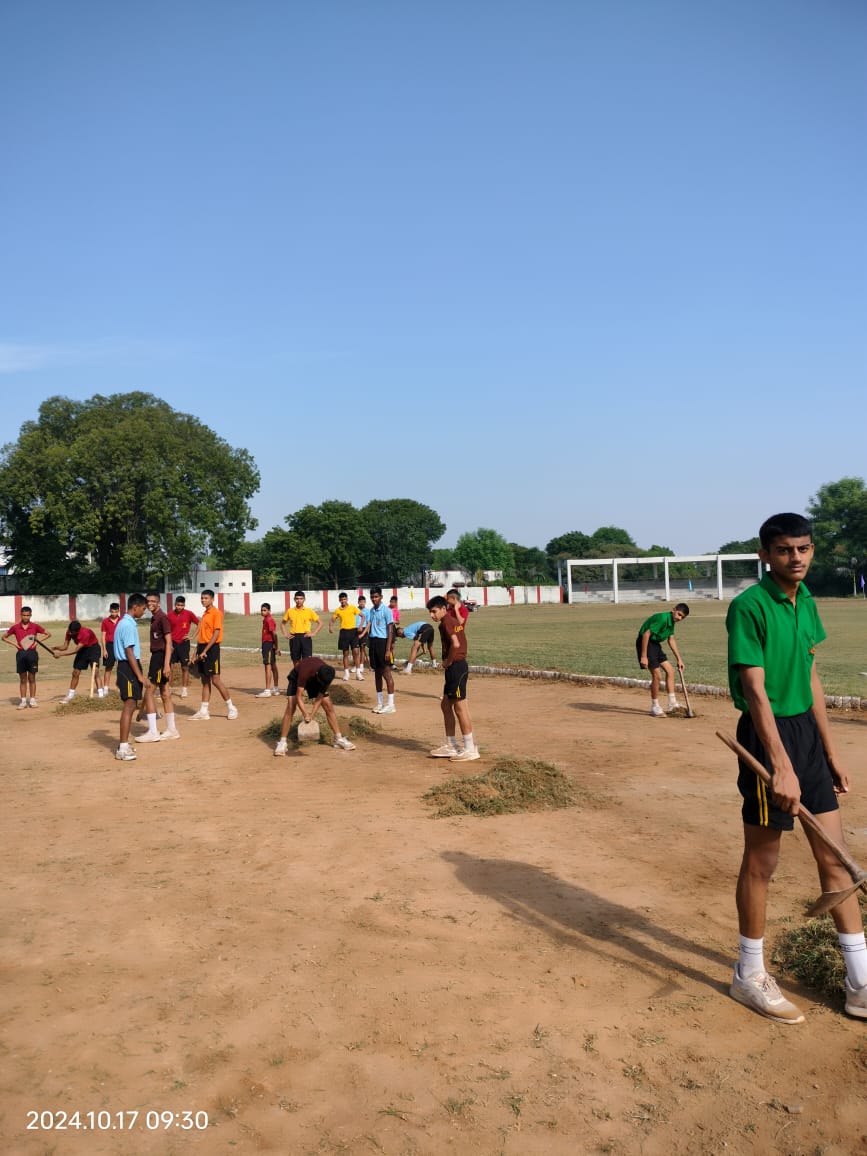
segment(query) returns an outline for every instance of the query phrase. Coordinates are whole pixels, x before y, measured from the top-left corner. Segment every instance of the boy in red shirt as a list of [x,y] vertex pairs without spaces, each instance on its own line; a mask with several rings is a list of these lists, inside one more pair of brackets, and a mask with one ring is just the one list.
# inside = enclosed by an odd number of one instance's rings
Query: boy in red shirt
[[81,672],[95,665],[95,684],[99,698],[105,697],[99,670],[101,649],[96,633],[72,619],[66,632],[63,646],[52,648],[55,657],[73,656],[73,667],[69,690],[62,701],[66,703],[71,702],[75,696]]
[[260,608],[262,619],[261,648],[263,662],[265,670],[265,689],[255,696],[262,698],[280,695],[279,684],[279,673],[276,660],[280,653],[277,634],[277,625],[271,614],[271,603],[263,603]]
[[115,659],[113,643],[115,631],[120,618],[120,603],[112,602],[109,609],[109,616],[102,621],[101,625],[102,655],[104,669],[103,684],[105,695],[109,694],[109,687],[112,671],[115,665]]
[[36,696],[36,677],[38,670],[38,642],[48,639],[51,635],[39,625],[32,622],[32,607],[22,606],[20,621],[9,628],[5,633],[2,640],[16,647],[16,668],[20,682],[20,702],[17,709],[36,708],[38,704]]
[[[431,619],[439,625],[445,681],[441,703],[446,735],[446,743],[431,752],[431,757],[448,758],[452,761],[474,761],[480,758],[474,739],[469,711],[466,702],[468,671],[466,634],[461,616],[451,610],[446,599],[439,595],[432,598],[426,603]],[[458,747],[456,736],[456,723],[460,725],[463,741],[463,748]]]
[[180,663],[182,672],[182,686],[180,694],[181,699],[188,697],[188,690],[190,678],[190,636],[191,626],[199,626],[199,619],[193,612],[186,609],[185,598],[180,595],[174,598],[174,609],[168,612],[168,617],[171,624],[172,653],[171,660],[172,665]]

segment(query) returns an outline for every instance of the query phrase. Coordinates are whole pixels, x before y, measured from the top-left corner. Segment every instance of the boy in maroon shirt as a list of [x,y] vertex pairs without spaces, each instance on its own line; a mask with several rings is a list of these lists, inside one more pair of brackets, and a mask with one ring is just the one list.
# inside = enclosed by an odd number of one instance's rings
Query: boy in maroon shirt
[[53,647],[52,650],[56,658],[67,656],[73,656],[73,666],[69,690],[62,701],[66,703],[71,702],[75,696],[81,672],[95,665],[95,681],[98,697],[105,697],[99,668],[101,650],[99,640],[94,632],[76,620],[72,620],[67,628],[63,647]]
[[180,694],[181,698],[187,698],[190,678],[190,634],[191,626],[198,627],[199,619],[192,611],[186,609],[185,598],[179,595],[174,600],[174,610],[167,612],[172,628],[171,634],[172,642],[172,664],[180,664],[182,672],[182,686]]
[[22,606],[20,621],[9,628],[3,636],[3,641],[16,647],[16,668],[20,682],[20,702],[17,709],[34,708],[38,707],[36,695],[36,677],[38,670],[38,654],[37,643],[49,638],[51,634],[32,621],[32,607]]
[[112,671],[115,665],[115,659],[113,643],[115,630],[120,619],[120,608],[119,603],[114,602],[110,604],[109,614],[101,623],[102,656],[104,669],[103,683],[104,695],[108,694]]
[[265,672],[265,689],[255,696],[262,698],[280,695],[279,684],[279,673],[276,659],[281,653],[279,649],[276,623],[271,614],[271,603],[262,603],[260,610],[262,618],[261,647],[262,656]]
[[[458,613],[452,612],[446,599],[439,595],[432,598],[426,603],[431,619],[439,625],[445,681],[441,703],[446,735],[446,744],[430,752],[432,757],[448,758],[452,761],[474,761],[480,758],[474,739],[469,711],[466,702],[468,671],[466,634],[463,621]],[[463,741],[463,748],[458,748],[456,736],[456,724],[460,725]]]

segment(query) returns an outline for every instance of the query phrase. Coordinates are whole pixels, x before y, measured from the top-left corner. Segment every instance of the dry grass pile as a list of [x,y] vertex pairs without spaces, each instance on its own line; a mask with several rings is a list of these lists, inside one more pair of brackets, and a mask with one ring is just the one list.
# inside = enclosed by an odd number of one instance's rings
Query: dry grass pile
[[[381,733],[378,728],[362,717],[353,715],[341,722],[343,733],[354,737],[375,738]],[[269,743],[276,743],[280,737],[281,717],[275,717],[259,730],[259,737]],[[320,728],[319,744],[331,746],[335,736],[321,711],[315,716]],[[302,720],[297,716],[290,728],[287,738],[294,743],[299,743],[298,734],[298,726]]]
[[354,706],[366,702],[369,697],[364,691],[344,681],[338,676],[331,684],[329,691],[329,696],[333,704],[337,706]]
[[119,712],[122,706],[122,702],[116,693],[111,693],[107,696],[102,698],[95,697],[91,699],[88,694],[83,695],[79,694],[70,702],[61,702],[56,705],[55,712],[65,715],[77,715],[98,712]]
[[686,707],[681,706],[666,712],[668,717],[675,718],[694,718],[698,716],[694,710],[691,716]]
[[[834,924],[830,915],[825,915],[807,922],[784,933],[775,944],[772,961],[805,985],[827,996],[839,998],[843,991],[845,970]],[[867,931],[867,915],[862,909],[862,917]]]
[[583,804],[599,803],[600,798],[577,784],[569,777],[550,764],[542,761],[501,758],[487,771],[478,775],[452,780],[434,787],[423,796],[424,801],[437,808],[434,817],[469,815],[483,816],[565,808]]

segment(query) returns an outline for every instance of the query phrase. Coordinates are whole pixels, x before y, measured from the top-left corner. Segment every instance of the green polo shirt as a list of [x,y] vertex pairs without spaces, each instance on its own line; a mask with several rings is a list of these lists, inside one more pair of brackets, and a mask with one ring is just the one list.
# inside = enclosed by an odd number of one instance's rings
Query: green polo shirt
[[738,666],[763,667],[766,692],[775,717],[788,717],[807,712],[813,705],[811,677],[815,648],[826,636],[813,598],[804,583],[800,583],[794,605],[770,575],[766,574],[759,583],[747,589],[732,601],[727,614],[729,685],[735,705],[741,711],[748,710]]
[[660,643],[664,642],[673,635],[675,628],[673,612],[660,612],[649,617],[641,626],[639,632],[639,639],[648,629],[651,633],[651,640]]

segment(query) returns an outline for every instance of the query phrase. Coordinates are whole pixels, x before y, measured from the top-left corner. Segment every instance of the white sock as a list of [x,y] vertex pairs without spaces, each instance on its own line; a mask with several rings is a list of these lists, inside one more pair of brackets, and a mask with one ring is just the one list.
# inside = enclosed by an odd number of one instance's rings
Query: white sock
[[394,706],[394,693],[390,693],[387,697],[387,702],[389,706]]
[[147,716],[148,733],[157,733],[157,725],[156,727],[157,717],[156,713],[148,713]]
[[19,700],[21,704],[26,705],[28,700],[23,697]]
[[652,707],[659,707],[660,705],[658,697],[657,699],[652,699]]
[[408,661],[405,667],[406,672],[411,672],[413,667],[413,663]]
[[474,750],[474,737],[472,732],[462,735],[465,750],[470,751]]
[[67,697],[71,699],[75,696],[76,692],[74,689],[70,688],[68,692]]
[[676,694],[669,694],[668,699],[670,707],[674,707],[677,705],[677,701]]
[[846,933],[838,932],[838,939],[843,955],[849,982],[853,988],[858,989],[867,985],[867,945],[864,933]]
[[446,741],[449,746],[456,750],[456,751],[460,749],[458,744],[457,739],[454,735],[450,736],[446,735]]
[[225,700],[227,708],[231,709],[234,705],[231,699],[232,698],[229,698]]
[[358,669],[358,673],[363,673],[364,669],[364,667],[363,663],[359,665]]
[[173,731],[176,729],[175,720],[175,712],[165,714],[166,728],[169,731]]
[[741,978],[747,979],[752,975],[763,973],[765,969],[763,954],[763,938],[753,939],[740,935],[739,940],[739,957],[738,968]]
[[377,701],[379,706],[383,706],[383,693],[381,692],[377,692]]

